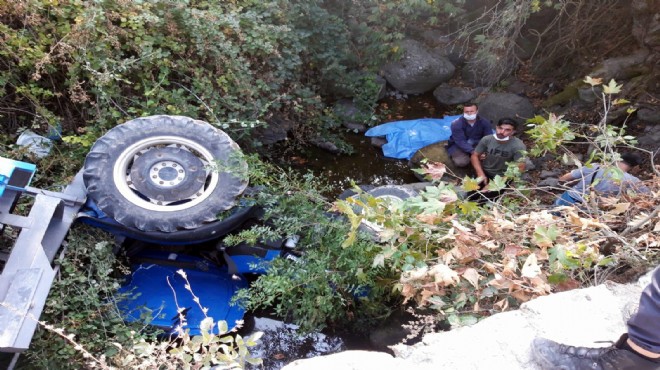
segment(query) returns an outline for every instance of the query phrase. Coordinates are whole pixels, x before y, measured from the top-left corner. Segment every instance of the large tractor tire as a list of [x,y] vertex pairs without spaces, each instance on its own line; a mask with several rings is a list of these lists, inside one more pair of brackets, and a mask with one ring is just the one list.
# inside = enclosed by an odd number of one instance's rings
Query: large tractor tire
[[195,229],[206,223],[216,221],[218,213],[232,208],[247,185],[247,165],[238,146],[227,134],[205,122],[186,117],[161,115],[135,119],[115,127],[95,142],[85,160],[83,178],[89,196],[102,211],[122,225],[144,231],[173,232],[184,229]]

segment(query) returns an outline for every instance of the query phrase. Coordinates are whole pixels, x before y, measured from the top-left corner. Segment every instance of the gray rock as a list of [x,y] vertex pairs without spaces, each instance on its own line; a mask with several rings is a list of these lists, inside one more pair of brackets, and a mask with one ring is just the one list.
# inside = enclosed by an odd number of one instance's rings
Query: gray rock
[[510,70],[506,68],[507,63],[498,62],[493,65],[489,65],[489,60],[482,59],[477,57],[471,57],[462,68],[461,72],[461,76],[464,81],[476,86],[485,86],[490,87],[496,85],[503,78],[510,74]]
[[443,82],[449,80],[452,76],[455,70],[454,65],[445,57],[434,55],[422,44],[413,40],[407,40],[402,43],[402,47],[404,51],[400,60],[386,65],[383,69],[384,76],[387,81],[398,90],[407,94],[419,94],[430,91]]
[[646,127],[642,136],[641,134],[638,138],[638,146],[655,152],[658,148],[658,142],[660,142],[660,124],[651,124]]
[[656,109],[646,108],[642,108],[637,111],[637,118],[640,120],[651,123],[660,123],[660,110]]
[[559,183],[559,179],[555,177],[549,177],[540,181],[537,185],[540,187],[558,187]]
[[528,95],[534,88],[528,84],[519,80],[515,78],[510,77],[505,80],[507,83],[505,88],[507,92],[520,95]]
[[372,145],[377,147],[380,148],[387,143],[387,140],[384,138],[386,137],[371,137],[371,143]]
[[370,113],[360,111],[360,110],[351,99],[341,99],[334,104],[333,111],[334,115],[340,120],[342,125],[347,128],[359,132],[364,132],[367,130],[367,126],[362,123],[364,119]]
[[374,80],[374,81],[379,87],[379,91],[377,96],[377,100],[381,100],[382,99],[386,96],[387,92],[387,81],[383,77],[379,75],[375,75]]
[[333,143],[329,141],[325,140],[321,138],[311,139],[311,143],[316,146],[322,149],[334,154],[338,154],[342,151]]
[[476,97],[476,91],[472,89],[460,87],[454,87],[447,84],[442,84],[436,88],[433,92],[434,96],[439,103],[446,105],[454,105],[464,103],[470,101]]
[[466,61],[466,56],[458,46],[452,45],[443,45],[435,47],[431,51],[433,55],[437,55],[445,57],[455,66],[462,66]]
[[451,37],[446,34],[446,32],[434,29],[427,29],[421,33],[421,37],[424,43],[431,46],[446,45],[452,41]]
[[[479,108],[479,114],[489,119],[496,124],[498,120],[505,117],[514,119],[520,123],[522,123],[528,118],[533,118],[535,110],[529,99],[515,94],[507,93],[494,93],[488,95],[480,101]],[[521,131],[523,127],[519,127],[519,131]]]
[[559,176],[559,171],[553,170],[542,170],[540,174],[540,178],[543,179],[549,178],[551,177],[555,177]]
[[610,79],[620,80],[630,78],[627,75],[628,69],[636,65],[643,64],[649,55],[648,49],[643,48],[632,53],[628,53],[624,56],[612,58],[603,61],[601,65],[596,70],[591,72],[589,75],[593,76],[597,76],[603,79],[604,82],[609,82]]
[[592,103],[596,101],[602,97],[602,88],[599,86],[595,87],[587,86],[589,87],[578,88],[578,95],[579,99],[583,101],[588,103]]
[[278,117],[273,117],[272,119],[268,120],[267,125],[259,128],[255,130],[255,135],[258,141],[265,145],[271,145],[277,142],[286,140],[288,135],[289,130],[293,127],[293,123],[285,119]]
[[658,16],[658,5],[657,0],[632,0],[631,3],[633,22],[632,33],[640,46],[647,47],[657,52],[660,52],[660,16]]
[[525,170],[528,171],[532,171],[536,169],[536,166],[534,162],[529,158],[525,158]]

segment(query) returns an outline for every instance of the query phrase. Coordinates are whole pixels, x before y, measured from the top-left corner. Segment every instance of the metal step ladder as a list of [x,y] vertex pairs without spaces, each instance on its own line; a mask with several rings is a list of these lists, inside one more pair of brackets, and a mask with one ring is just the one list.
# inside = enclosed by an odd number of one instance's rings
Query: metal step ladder
[[[77,175],[72,183],[61,193],[46,191],[28,186],[36,170],[35,165],[0,157],[0,233],[8,226],[21,231],[8,253],[0,253],[0,352],[12,352],[18,354],[28,348],[58,269],[53,263],[72,224],[85,201],[86,195],[81,172]],[[19,200],[24,196],[34,197],[34,201],[27,216],[18,215],[13,213]]]

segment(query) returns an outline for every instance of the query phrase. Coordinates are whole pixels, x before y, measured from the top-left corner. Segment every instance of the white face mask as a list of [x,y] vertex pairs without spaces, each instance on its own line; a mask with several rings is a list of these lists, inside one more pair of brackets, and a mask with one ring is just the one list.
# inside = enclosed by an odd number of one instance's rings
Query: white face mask
[[502,138],[504,139],[498,137],[497,134],[493,134],[493,136],[494,136],[496,140],[501,141],[507,141],[511,138],[508,136],[506,138]]
[[463,113],[465,114],[463,115],[466,120],[476,120],[477,114],[470,115],[468,114]]

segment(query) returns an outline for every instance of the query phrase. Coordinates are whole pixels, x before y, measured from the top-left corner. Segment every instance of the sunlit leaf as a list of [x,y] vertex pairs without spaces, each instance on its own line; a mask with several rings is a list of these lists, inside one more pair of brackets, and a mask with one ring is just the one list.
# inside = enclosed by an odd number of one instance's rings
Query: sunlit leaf
[[424,173],[429,176],[432,180],[439,180],[443,177],[446,172],[446,167],[444,163],[438,162],[432,162],[427,164],[423,165]]
[[536,277],[541,273],[541,269],[538,265],[536,255],[532,253],[527,258],[523,266],[521,273],[523,277],[532,278]]
[[613,78],[612,78],[608,84],[609,85],[604,85],[603,88],[603,92],[606,94],[616,94],[620,92],[621,90],[622,85],[618,85]]
[[498,175],[488,183],[488,188],[486,188],[490,191],[499,191],[507,187],[507,181],[506,177],[503,177]]
[[440,284],[444,286],[449,286],[454,285],[459,282],[459,278],[457,272],[453,270],[446,265],[441,263],[435,265],[429,270],[429,274],[431,274],[434,278],[434,282]]
[[612,102],[613,105],[619,105],[626,104],[630,103],[630,101],[625,99],[617,99]]
[[553,224],[548,227],[540,226],[536,226],[533,236],[533,242],[540,247],[551,247],[556,239],[558,235],[559,231]]
[[590,76],[585,76],[585,79],[582,81],[592,86],[596,86],[602,84],[602,78],[593,78]]
[[478,178],[473,178],[466,176],[462,181],[462,189],[469,192],[470,191],[474,191],[479,190],[480,186],[480,182]]
[[480,276],[477,270],[473,268],[467,268],[463,273],[461,276],[465,279],[476,289],[477,289],[479,285],[478,283]]

